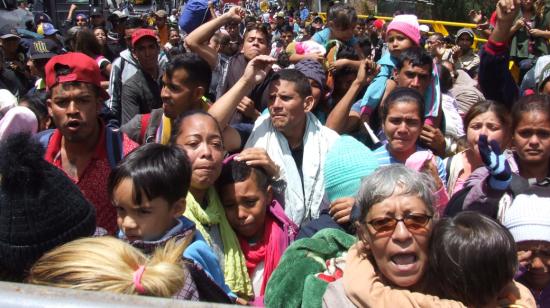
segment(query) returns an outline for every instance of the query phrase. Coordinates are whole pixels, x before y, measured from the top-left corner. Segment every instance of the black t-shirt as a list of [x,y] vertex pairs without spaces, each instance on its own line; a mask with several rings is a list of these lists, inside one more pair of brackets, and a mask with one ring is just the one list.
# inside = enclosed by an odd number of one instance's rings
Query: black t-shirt
[[0,89],[6,89],[10,91],[14,96],[19,97],[25,95],[28,90],[26,86],[17,75],[15,72],[8,68],[3,68],[5,69],[0,70]]
[[294,149],[291,149],[291,153],[294,160],[298,169],[302,182],[303,184],[303,177],[302,168],[303,156],[304,148],[302,143],[300,146]]

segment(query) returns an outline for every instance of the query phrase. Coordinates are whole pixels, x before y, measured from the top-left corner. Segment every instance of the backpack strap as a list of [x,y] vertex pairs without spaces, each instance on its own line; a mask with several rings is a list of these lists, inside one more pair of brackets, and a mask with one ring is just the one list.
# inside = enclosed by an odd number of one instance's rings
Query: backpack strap
[[143,114],[141,117],[141,123],[139,139],[142,144],[146,142],[145,137],[147,129],[148,128],[151,116],[151,113],[147,113],[149,114]]
[[42,131],[35,135],[35,137],[39,142],[43,148],[43,149],[47,149],[50,140],[53,134],[54,130],[55,129],[49,129]]
[[123,142],[122,133],[118,130],[113,130],[109,127],[105,127],[107,154],[109,163],[112,168],[116,167],[118,163],[122,160],[123,156]]

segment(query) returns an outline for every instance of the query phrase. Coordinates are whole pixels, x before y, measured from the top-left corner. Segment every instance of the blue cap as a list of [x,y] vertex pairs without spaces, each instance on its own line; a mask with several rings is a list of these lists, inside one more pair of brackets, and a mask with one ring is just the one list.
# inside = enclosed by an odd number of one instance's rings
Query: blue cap
[[42,28],[44,35],[52,35],[58,32],[60,32],[50,23],[43,23],[42,26]]

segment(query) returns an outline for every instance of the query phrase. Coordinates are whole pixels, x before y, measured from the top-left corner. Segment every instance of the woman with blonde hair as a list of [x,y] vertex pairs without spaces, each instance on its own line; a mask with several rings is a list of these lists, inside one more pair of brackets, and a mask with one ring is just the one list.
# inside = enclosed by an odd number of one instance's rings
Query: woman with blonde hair
[[94,291],[106,291],[125,294],[135,294],[162,297],[174,297],[189,299],[182,291],[193,292],[188,290],[189,286],[196,291],[195,285],[181,257],[188,242],[179,243],[170,240],[163,248],[158,248],[150,258],[137,249],[122,241],[111,237],[96,237],[94,238],[84,238],[67,243],[52,250],[44,255],[34,264],[27,279],[27,283],[58,287]]

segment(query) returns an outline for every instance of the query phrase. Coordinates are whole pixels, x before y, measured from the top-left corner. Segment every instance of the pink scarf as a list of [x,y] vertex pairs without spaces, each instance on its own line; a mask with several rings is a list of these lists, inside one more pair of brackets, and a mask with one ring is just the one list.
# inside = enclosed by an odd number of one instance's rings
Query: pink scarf
[[251,276],[258,265],[263,261],[264,263],[264,271],[262,285],[260,295],[256,294],[256,297],[264,295],[267,283],[271,275],[277,266],[281,257],[284,252],[284,249],[281,244],[287,242],[283,228],[277,222],[273,217],[271,213],[267,212],[265,219],[265,228],[263,238],[260,242],[255,245],[251,246],[246,239],[239,237],[241,248],[245,256],[249,276]]

